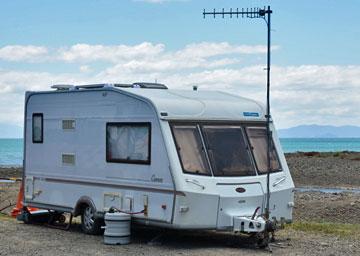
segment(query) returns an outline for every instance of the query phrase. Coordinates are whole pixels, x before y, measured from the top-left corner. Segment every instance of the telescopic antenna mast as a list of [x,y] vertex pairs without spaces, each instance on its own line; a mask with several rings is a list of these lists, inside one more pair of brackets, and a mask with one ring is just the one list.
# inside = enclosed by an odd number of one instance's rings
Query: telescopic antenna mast
[[270,204],[270,183],[271,161],[271,153],[272,135],[270,129],[270,123],[271,119],[270,110],[270,57],[271,31],[271,17],[272,11],[270,6],[262,8],[244,8],[233,10],[231,7],[229,11],[225,11],[224,8],[220,11],[215,10],[208,12],[204,9],[203,14],[204,19],[208,16],[213,16],[215,19],[218,15],[225,19],[225,16],[240,18],[259,18],[264,20],[267,26],[267,82],[267,88],[266,107],[267,105],[266,114],[266,121],[267,143],[267,192],[266,201],[265,218],[269,220],[270,212],[269,206]]

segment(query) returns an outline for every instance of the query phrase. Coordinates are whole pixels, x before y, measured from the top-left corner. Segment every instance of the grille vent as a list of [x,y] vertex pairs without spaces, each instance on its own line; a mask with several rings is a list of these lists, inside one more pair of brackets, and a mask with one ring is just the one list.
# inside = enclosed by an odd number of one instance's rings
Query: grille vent
[[62,120],[62,126],[63,130],[74,130],[75,128],[75,120]]
[[73,154],[62,154],[62,164],[65,165],[75,165],[75,155]]

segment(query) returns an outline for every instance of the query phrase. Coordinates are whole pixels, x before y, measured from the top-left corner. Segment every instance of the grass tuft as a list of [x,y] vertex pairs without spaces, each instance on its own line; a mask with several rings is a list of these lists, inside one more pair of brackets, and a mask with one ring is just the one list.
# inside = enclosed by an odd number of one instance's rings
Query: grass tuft
[[319,222],[321,223],[315,222],[295,222],[291,224],[286,226],[286,228],[307,232],[311,232],[336,235],[343,237],[356,237],[360,238],[360,224],[349,224],[335,223]]
[[10,215],[0,212],[0,220],[11,219],[15,219],[10,216]]

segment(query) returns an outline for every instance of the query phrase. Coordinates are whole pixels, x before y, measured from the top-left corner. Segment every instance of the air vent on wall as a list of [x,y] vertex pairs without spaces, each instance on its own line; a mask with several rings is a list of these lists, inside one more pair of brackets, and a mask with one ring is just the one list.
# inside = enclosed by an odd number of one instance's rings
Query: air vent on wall
[[62,129],[65,130],[74,130],[75,128],[75,120],[62,120]]
[[75,165],[75,154],[67,154],[63,153],[62,156],[62,164],[65,165]]

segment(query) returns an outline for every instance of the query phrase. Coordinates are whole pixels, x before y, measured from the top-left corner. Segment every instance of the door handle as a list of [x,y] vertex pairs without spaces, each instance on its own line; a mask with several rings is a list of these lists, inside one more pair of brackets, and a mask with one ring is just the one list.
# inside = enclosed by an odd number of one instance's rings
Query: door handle
[[272,186],[275,187],[281,183],[286,180],[286,176],[284,176],[280,178],[273,183]]

